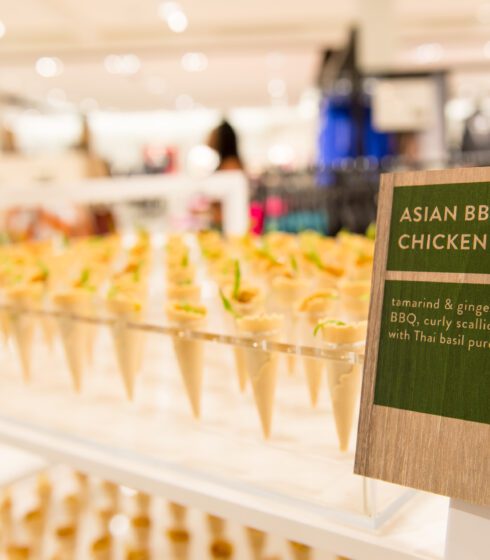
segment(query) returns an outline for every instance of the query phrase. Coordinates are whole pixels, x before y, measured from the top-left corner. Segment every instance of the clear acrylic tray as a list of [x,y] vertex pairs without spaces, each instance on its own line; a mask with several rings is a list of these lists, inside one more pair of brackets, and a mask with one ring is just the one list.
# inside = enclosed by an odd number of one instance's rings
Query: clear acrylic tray
[[[345,524],[375,529],[392,516],[413,495],[412,491],[394,485],[366,479],[353,474],[354,436],[347,453],[340,453],[325,381],[316,410],[311,408],[301,363],[303,357],[310,356],[354,363],[362,363],[362,347],[331,347],[296,344],[285,336],[277,341],[258,341],[227,334],[225,322],[216,320],[201,331],[188,331],[168,324],[157,311],[140,323],[127,323],[128,327],[147,332],[144,365],[138,376],[134,401],[127,402],[117,366],[108,327],[115,320],[107,316],[71,318],[91,323],[97,328],[97,341],[93,362],[86,373],[81,395],[73,391],[69,372],[58,339],[51,348],[42,339],[39,331],[33,351],[33,378],[29,385],[24,384],[15,351],[11,345],[2,349],[2,372],[0,376],[0,420],[11,424],[12,428],[25,427],[56,438],[60,446],[67,445],[104,450],[114,457],[127,456],[138,464],[184,473],[191,479],[213,484],[225,492],[236,490],[242,495],[259,496],[295,509],[298,516],[312,512]],[[281,354],[272,436],[268,441],[263,439],[250,388],[243,395],[239,392],[232,352],[233,346],[253,346]],[[191,416],[172,347],[173,336],[206,341],[202,417],[198,422]],[[45,318],[56,316],[57,311],[24,311]],[[291,355],[296,357],[295,373],[290,376],[286,362]]]

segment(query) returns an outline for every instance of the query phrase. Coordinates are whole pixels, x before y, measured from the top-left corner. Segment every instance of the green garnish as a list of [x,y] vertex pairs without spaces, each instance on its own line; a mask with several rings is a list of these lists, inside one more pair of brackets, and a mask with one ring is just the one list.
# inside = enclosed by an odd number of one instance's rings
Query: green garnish
[[47,266],[41,261],[37,261],[37,265],[40,270],[40,279],[44,282],[48,281],[49,275],[49,270]]
[[62,246],[66,248],[67,247],[70,245],[70,241],[69,237],[65,234],[62,234],[61,238]]
[[177,304],[177,309],[180,310],[184,311],[201,315],[205,315],[205,310],[199,307],[194,306],[190,304],[183,302],[185,303],[181,303]]
[[223,274],[227,274],[231,272],[234,267],[235,263],[235,261],[233,260],[229,260],[227,259],[223,264],[220,269],[220,270]]
[[222,253],[222,249],[219,247],[215,247],[217,248],[205,248],[202,250],[203,256],[207,259],[214,259],[220,257]]
[[221,289],[220,290],[219,292],[221,300],[226,311],[231,314],[234,318],[240,318],[240,315],[236,312],[228,298],[225,295]]
[[280,264],[280,263],[279,259],[274,256],[271,251],[269,247],[265,242],[262,246],[257,249],[257,252],[262,256],[268,259],[274,264]]
[[86,269],[83,269],[78,280],[75,284],[76,287],[82,288],[90,292],[95,292],[96,288],[93,286],[89,284],[91,273],[90,269],[88,268],[84,268]]
[[113,299],[116,297],[120,290],[117,286],[113,285],[108,292],[107,297],[109,299]]
[[240,264],[238,260],[235,260],[234,265],[234,278],[233,295],[233,299],[237,300],[240,292],[241,278],[241,273]]
[[141,271],[142,263],[139,263],[134,270],[132,276],[133,282],[138,283],[140,280],[141,275]]
[[90,278],[91,273],[89,268],[84,268],[81,273],[77,283],[80,287],[88,288],[89,286],[88,285]]
[[139,239],[143,241],[147,241],[148,240],[150,236],[149,232],[146,228],[142,226],[138,226],[137,229],[137,234]]
[[290,258],[291,266],[294,272],[297,273],[298,273],[299,269],[296,257],[293,255],[291,255]]
[[317,324],[314,330],[314,336],[316,336],[321,329],[325,326],[329,324],[335,325],[338,326],[345,326],[346,324],[345,322],[333,319],[329,319],[329,320],[322,321]]
[[104,238],[100,235],[93,235],[95,236],[90,236],[88,239],[89,243],[93,243],[94,244],[102,242]]
[[322,261],[320,256],[316,250],[309,250],[305,255],[306,258],[320,269],[324,269],[324,265]]
[[181,262],[181,266],[184,267],[188,267],[189,263],[189,257],[187,251],[183,256]]
[[371,240],[375,240],[376,234],[376,225],[373,221],[368,227],[365,234],[367,238]]

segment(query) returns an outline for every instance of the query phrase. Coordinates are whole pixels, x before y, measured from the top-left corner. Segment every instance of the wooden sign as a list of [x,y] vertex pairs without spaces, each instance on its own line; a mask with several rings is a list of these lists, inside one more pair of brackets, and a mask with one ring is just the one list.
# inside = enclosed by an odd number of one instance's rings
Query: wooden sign
[[375,261],[355,468],[358,474],[457,498],[477,504],[490,505],[490,168],[479,168],[392,174],[383,176],[380,190]]

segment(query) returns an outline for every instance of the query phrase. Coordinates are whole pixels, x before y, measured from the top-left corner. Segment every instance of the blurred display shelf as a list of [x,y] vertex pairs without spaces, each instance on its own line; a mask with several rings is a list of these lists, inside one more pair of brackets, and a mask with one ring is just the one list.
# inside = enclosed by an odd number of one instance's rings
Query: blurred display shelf
[[229,488],[209,478],[196,477],[182,469],[138,460],[138,456],[126,456],[122,453],[74,438],[64,437],[1,418],[0,423],[0,438],[33,451],[52,460],[61,461],[97,476],[190,505],[205,511],[209,511],[238,523],[255,526],[279,536],[299,541],[324,551],[331,551],[358,560],[434,560],[443,558],[448,504],[447,498],[429,495],[419,495],[409,502],[392,521],[385,525],[381,531],[373,532],[352,527],[325,518],[320,511],[299,509],[293,504],[271,498],[258,492]]
[[46,468],[49,464],[46,460],[34,454],[8,445],[0,444],[0,487],[6,486]]
[[0,210],[19,206],[26,207],[72,204],[119,204],[127,202],[152,199],[166,201],[168,215],[177,216],[185,212],[190,198],[195,195],[204,195],[221,201],[223,205],[223,226],[225,233],[241,235],[248,231],[248,180],[242,172],[236,171],[216,172],[210,176],[198,178],[183,174],[175,174],[94,179],[84,179],[74,182],[61,183],[41,182],[22,185],[0,185]]
[[[224,541],[231,547],[233,560],[254,560],[269,558],[292,560],[291,548],[284,538],[270,533],[266,535],[263,544],[263,555],[251,548],[248,536],[243,525],[226,519],[219,539],[210,529],[206,512],[193,508],[186,508],[184,526],[190,538],[184,554],[173,546],[166,532],[175,526],[175,517],[170,515],[168,504],[164,499],[152,497],[141,507],[132,488],[122,487],[117,497],[117,510],[109,521],[101,522],[101,512],[107,513],[108,505],[113,503],[114,496],[109,497],[99,478],[88,480],[84,496],[86,501],[77,515],[67,513],[66,498],[77,496],[79,487],[75,481],[71,469],[58,464],[50,469],[43,471],[44,479],[54,482],[52,498],[46,516],[40,541],[33,543],[23,530],[25,517],[36,503],[38,477],[29,477],[9,486],[9,495],[14,504],[11,528],[12,541],[20,545],[36,545],[35,560],[46,560],[55,558],[59,542],[56,538],[57,528],[65,526],[69,519],[77,531],[75,547],[71,554],[65,553],[61,560],[86,560],[92,558],[91,549],[93,543],[99,540],[106,525],[111,536],[111,560],[127,560],[127,549],[136,546],[131,520],[140,515],[148,515],[150,522],[149,534],[139,536],[148,547],[150,558],[158,560],[199,560],[216,558],[209,552],[212,546]],[[336,556],[330,552],[311,549],[308,560],[337,560]],[[0,560],[7,560],[3,554],[0,545]]]
[[[93,364],[85,376],[83,394],[73,393],[64,358],[57,344],[51,349],[38,339],[33,350],[33,381],[27,386],[22,383],[17,358],[11,350],[2,352],[3,369],[0,378],[0,440],[37,453],[47,459],[66,463],[101,477],[191,506],[319,548],[359,560],[440,559],[445,527],[444,514],[432,515],[430,529],[425,522],[417,523],[433,505],[431,500],[411,502],[412,492],[398,486],[367,480],[352,474],[354,441],[346,455],[338,452],[334,424],[325,386],[317,410],[309,408],[306,385],[302,374],[288,375],[286,361],[282,362],[277,394],[272,439],[263,442],[250,391],[240,395],[236,383],[231,347],[233,337],[210,333],[192,333],[150,323],[144,365],[138,377],[135,402],[125,402],[122,382],[118,373],[107,328],[100,328]],[[161,329],[168,335],[202,338],[207,341],[202,420],[198,422],[190,415],[173,353],[171,337],[162,335]],[[358,352],[340,353],[331,349],[319,350],[333,358],[333,351],[341,359],[360,359]],[[395,520],[407,508],[415,508],[417,502],[420,509],[400,526]],[[291,347],[282,343],[267,343],[267,349],[288,353]],[[310,355],[307,347],[292,347],[298,352]]]

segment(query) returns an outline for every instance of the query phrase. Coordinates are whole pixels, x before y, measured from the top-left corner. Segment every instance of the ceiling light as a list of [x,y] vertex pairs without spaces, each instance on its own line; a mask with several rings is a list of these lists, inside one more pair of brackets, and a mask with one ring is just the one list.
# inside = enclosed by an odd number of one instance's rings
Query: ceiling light
[[208,60],[205,54],[197,52],[190,52],[185,54],[182,58],[181,63],[182,67],[185,71],[192,72],[199,72],[203,71],[207,68],[208,64]]
[[270,96],[274,98],[279,98],[284,96],[286,92],[286,85],[283,79],[271,79],[268,83],[267,89]]
[[486,58],[490,58],[490,41],[486,43],[483,50],[484,54],[484,55]]
[[182,8],[177,2],[169,1],[165,1],[160,4],[158,11],[160,18],[166,21],[170,15],[176,12],[182,12]]
[[0,19],[0,38],[4,37],[6,32],[6,27],[4,23]]
[[116,55],[108,55],[104,60],[104,65],[108,73],[115,74],[119,73],[119,57]]
[[186,94],[181,94],[176,98],[175,105],[176,109],[179,110],[190,110],[194,108],[194,101],[192,97],[190,95]]
[[170,29],[172,31],[176,33],[182,33],[188,28],[188,18],[179,3],[172,1],[165,1],[160,4],[158,12],[159,12],[159,17],[165,21]]
[[167,19],[167,23],[171,31],[178,33],[182,33],[187,29],[188,25],[188,21],[187,17],[184,12],[176,11],[170,15]]
[[134,54],[128,54],[120,56],[121,62],[121,74],[131,75],[136,74],[140,70],[141,66],[141,62],[138,56]]
[[479,22],[483,24],[487,24],[490,23],[490,2],[486,2],[488,3],[482,3],[479,7],[477,11],[477,18]]
[[427,44],[423,44],[417,47],[416,52],[416,57],[419,62],[424,63],[431,63],[436,62],[442,59],[444,52],[443,46],[438,43],[429,43]]
[[62,61],[58,58],[52,57],[41,57],[36,61],[35,68],[38,74],[43,77],[48,78],[58,76],[62,73],[63,69],[63,65]]

